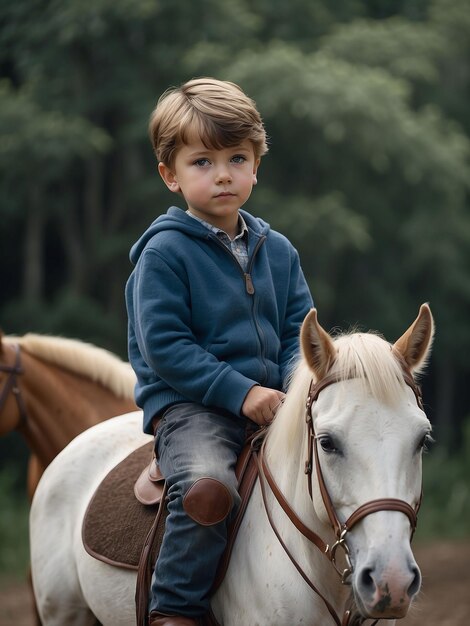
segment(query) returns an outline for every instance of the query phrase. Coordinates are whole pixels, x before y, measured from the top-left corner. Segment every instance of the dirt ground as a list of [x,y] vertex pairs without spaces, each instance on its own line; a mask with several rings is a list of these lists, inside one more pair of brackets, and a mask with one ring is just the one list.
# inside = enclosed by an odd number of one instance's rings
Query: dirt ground
[[[465,543],[437,543],[415,547],[415,554],[423,575],[423,584],[421,594],[406,618],[398,622],[396,626],[470,626],[470,543]],[[31,602],[28,585],[19,583],[4,583],[0,586],[0,626],[35,626],[32,614]]]

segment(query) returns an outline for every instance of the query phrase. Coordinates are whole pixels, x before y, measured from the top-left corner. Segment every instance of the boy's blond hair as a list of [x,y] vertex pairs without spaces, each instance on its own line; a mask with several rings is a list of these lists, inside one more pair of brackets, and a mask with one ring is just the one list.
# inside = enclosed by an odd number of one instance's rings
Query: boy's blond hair
[[177,88],[170,88],[161,96],[150,118],[149,129],[150,138],[158,161],[171,168],[174,164],[174,160],[178,149],[197,136],[207,148],[219,149],[236,145],[248,139],[253,145],[255,158],[259,158],[268,151],[266,134],[262,120],[254,102],[235,83],[209,78],[197,78],[189,81]]

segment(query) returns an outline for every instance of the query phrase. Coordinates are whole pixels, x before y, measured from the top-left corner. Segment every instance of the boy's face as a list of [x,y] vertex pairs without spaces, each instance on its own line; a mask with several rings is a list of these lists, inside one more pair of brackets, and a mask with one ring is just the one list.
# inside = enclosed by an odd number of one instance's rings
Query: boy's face
[[184,145],[178,150],[173,168],[169,168],[160,162],[158,169],[170,191],[179,192],[183,195],[189,209],[195,215],[233,235],[238,223],[238,209],[247,201],[256,182],[256,173],[260,159],[255,159],[253,147],[250,141],[246,140],[237,146],[220,149],[206,148],[198,137]]

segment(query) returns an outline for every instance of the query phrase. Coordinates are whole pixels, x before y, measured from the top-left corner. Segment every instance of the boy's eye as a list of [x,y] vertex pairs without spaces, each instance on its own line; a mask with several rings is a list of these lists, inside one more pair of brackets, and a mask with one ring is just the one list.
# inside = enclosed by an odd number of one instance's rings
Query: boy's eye
[[195,161],[194,164],[195,165],[199,167],[203,167],[209,164],[210,163],[208,159],[206,158],[200,158]]
[[241,155],[236,155],[232,157],[232,161],[235,163],[239,164],[243,163],[247,160],[245,156]]

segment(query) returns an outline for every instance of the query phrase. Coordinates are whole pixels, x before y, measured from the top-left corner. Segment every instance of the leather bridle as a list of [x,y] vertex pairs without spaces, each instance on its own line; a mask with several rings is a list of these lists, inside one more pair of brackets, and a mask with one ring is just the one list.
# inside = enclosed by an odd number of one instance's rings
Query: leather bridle
[[[256,444],[263,437],[255,438],[252,443],[252,451],[257,461],[261,489],[264,506],[272,529],[290,560],[309,587],[321,598],[337,626],[348,626],[352,614],[348,609],[341,620],[331,604],[313,583],[289,550],[275,524],[268,506],[266,483],[280,506],[298,531],[319,549],[330,561],[339,575],[343,584],[349,584],[348,580],[353,570],[349,557],[349,550],[346,540],[347,533],[360,521],[372,513],[388,510],[397,511],[406,515],[410,522],[412,538],[417,524],[417,515],[421,501],[421,497],[415,508],[403,500],[392,498],[375,499],[364,504],[354,511],[343,524],[339,521],[325,483],[319,458],[317,441],[312,414],[312,408],[322,390],[341,380],[336,374],[327,376],[317,383],[311,382],[306,403],[306,419],[308,431],[308,456],[305,465],[305,472],[307,476],[309,494],[312,499],[312,482],[311,478],[314,458],[317,477],[322,498],[328,517],[337,541],[331,546],[316,533],[305,525],[289,504],[279,488],[269,468],[265,455],[265,437],[258,450]],[[404,382],[413,390],[419,408],[423,408],[421,392],[410,371],[402,364]],[[348,567],[341,571],[336,561],[336,553],[339,547],[343,549]],[[371,626],[378,624],[376,619]],[[361,624],[367,619],[362,618]]]
[[0,372],[4,372],[8,374],[4,385],[0,395],[0,414],[2,411],[10,393],[13,393],[19,410],[20,420],[18,427],[19,429],[27,423],[27,416],[26,405],[19,386],[17,377],[23,374],[24,370],[21,363],[21,354],[19,344],[14,344],[15,358],[14,365],[0,364]]

